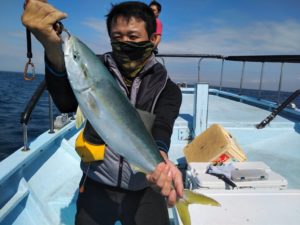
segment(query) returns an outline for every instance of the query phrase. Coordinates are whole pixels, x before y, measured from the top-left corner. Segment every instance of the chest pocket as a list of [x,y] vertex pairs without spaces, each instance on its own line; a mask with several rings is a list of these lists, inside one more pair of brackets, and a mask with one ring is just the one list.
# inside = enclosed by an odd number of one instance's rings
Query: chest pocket
[[83,129],[78,136],[75,143],[75,149],[78,155],[79,155],[83,162],[87,163],[104,159],[105,149],[105,144],[98,145],[96,144],[92,144],[88,142],[84,139],[83,133]]

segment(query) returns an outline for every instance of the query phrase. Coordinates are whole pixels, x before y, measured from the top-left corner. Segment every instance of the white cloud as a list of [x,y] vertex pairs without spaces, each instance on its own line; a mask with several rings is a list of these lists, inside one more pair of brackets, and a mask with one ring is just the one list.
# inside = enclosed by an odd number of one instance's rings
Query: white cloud
[[[167,37],[168,33],[164,33],[165,36],[159,46],[160,53],[193,53],[231,55],[266,54],[299,54],[300,50],[300,22],[291,20],[279,22],[258,22],[242,27],[229,27],[224,25],[224,23],[219,23],[219,28],[205,30],[204,28],[185,31],[172,34],[173,42]],[[25,29],[21,29],[4,33],[0,36],[0,70],[22,71],[27,60],[26,55],[26,48]],[[79,37],[93,49],[97,53],[102,53],[110,50],[109,38],[107,34],[105,20],[96,18],[88,18],[81,23],[88,30],[79,34]],[[179,59],[167,60],[168,70],[172,77],[182,81],[197,78],[197,60],[190,62]],[[44,73],[43,50],[40,44],[32,37],[33,49],[33,61],[36,66],[36,71],[40,73]],[[219,80],[220,63],[217,63],[214,71],[210,71],[203,66],[201,69],[201,76],[207,80],[209,79],[214,80]],[[295,82],[288,84],[294,89],[298,87],[300,78],[299,70],[293,70],[293,78]],[[234,83],[235,79],[225,74],[226,83]],[[255,78],[247,74],[254,80],[248,79],[247,83],[257,83],[257,75]],[[238,64],[238,73],[242,69]],[[180,66],[185,63],[188,66]],[[239,82],[239,75],[236,82]],[[287,75],[291,73],[287,70]],[[276,76],[280,73],[277,71]]]
[[96,18],[87,18],[86,20],[82,22],[82,25],[86,26],[96,31],[99,35],[103,35],[103,36],[107,35],[106,24],[105,20],[101,20]]
[[[18,30],[12,31],[4,33],[0,36],[0,70],[9,71],[23,71],[26,61],[27,63],[26,34],[25,29]],[[90,32],[84,33],[80,33],[79,38],[89,45],[89,47],[97,53],[102,53],[110,50],[109,39],[106,30],[105,20],[98,20],[94,18],[89,18],[81,23],[82,25],[87,27],[93,31],[92,36]],[[37,73],[44,73],[44,51],[40,43],[31,34],[32,38],[32,50],[33,56],[32,61],[36,68],[35,68]]]
[[107,33],[106,25],[106,21],[105,20],[101,20],[97,18],[87,18],[86,20],[82,22],[82,26],[83,25],[91,29],[93,33],[91,37],[91,35],[90,31],[89,33],[88,31],[89,37],[85,37],[82,39],[87,41],[85,42],[88,43],[90,48],[94,50],[96,53],[100,53],[100,54],[105,52],[110,51],[110,41],[109,37]]
[[13,31],[8,33],[8,36],[12,38],[19,38],[24,39],[25,35],[25,29],[23,30]]
[[[271,54],[299,54],[300,50],[300,22],[291,20],[279,22],[262,22],[254,23],[244,27],[226,27],[223,23],[219,23],[219,28],[215,28],[210,30],[200,29],[191,30],[187,33],[187,28],[185,28],[183,33],[172,34],[172,38],[176,37],[176,41],[169,41],[165,37],[159,45],[159,53],[186,53],[209,54],[215,54],[227,56],[230,55],[248,55]],[[167,68],[171,75],[176,80],[193,80],[197,79],[197,72],[194,71],[197,66],[197,62],[187,64],[186,68],[182,68],[178,65],[186,62],[181,59],[168,59]],[[220,66],[218,62],[213,66],[207,67],[208,58],[201,63],[201,81],[211,82],[213,84],[218,84],[218,80],[220,76]],[[247,72],[246,76],[248,84],[253,87],[258,86],[259,81],[258,78],[260,71],[260,64],[247,64],[247,67],[258,67],[258,74],[255,78]],[[239,75],[235,80],[233,74],[224,74],[225,83],[237,86],[239,82]],[[273,77],[269,80],[265,79],[264,84],[268,89],[279,86]],[[285,82],[287,88],[292,90],[298,88],[300,84],[296,82]],[[292,73],[294,74],[293,79],[298,78],[293,81],[299,81],[300,73],[296,74],[295,69]],[[235,73],[241,73],[241,64],[238,64]],[[265,70],[266,74],[271,72]],[[279,72],[275,72],[276,77]],[[225,63],[225,69],[227,67]]]
[[261,22],[249,25],[249,26],[239,28],[229,27],[221,27],[210,30],[199,29],[189,31],[187,36],[186,28],[184,33],[180,33],[176,34],[176,41],[168,41],[164,39],[160,45],[161,52],[200,53],[205,53],[229,55],[238,54],[238,55],[247,54],[297,54],[300,50],[300,22],[289,20],[288,21],[278,22]]
[[[28,60],[27,58],[26,37],[25,29],[14,31],[5,33],[0,36],[0,70],[9,71],[23,71],[25,64]],[[44,72],[43,61],[44,61],[43,52],[41,46],[37,40],[36,41],[32,34],[32,50],[33,56],[32,61],[36,68],[36,73],[40,73]]]

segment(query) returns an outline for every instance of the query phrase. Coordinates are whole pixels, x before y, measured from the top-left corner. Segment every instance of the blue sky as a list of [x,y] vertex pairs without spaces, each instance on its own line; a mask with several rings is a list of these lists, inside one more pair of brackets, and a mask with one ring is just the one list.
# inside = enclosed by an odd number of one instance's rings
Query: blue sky
[[[275,1],[267,0],[193,0],[186,1],[174,0],[160,0],[163,7],[160,17],[163,24],[163,38],[159,48],[160,53],[194,53],[232,55],[267,54],[300,54],[300,0]],[[102,53],[111,50],[105,24],[105,16],[108,12],[112,3],[116,3],[121,1],[95,0],[76,1],[64,0],[51,0],[51,4],[68,14],[68,18],[63,21],[66,28],[73,34],[77,36],[90,46],[97,53]],[[0,17],[1,34],[0,39],[0,70],[11,71],[23,71],[26,60],[26,49],[25,30],[20,21],[22,10],[23,1],[17,0],[2,1]],[[197,76],[197,60],[189,60],[173,59],[166,61],[170,76],[177,80],[194,80]],[[283,89],[295,90],[300,88],[300,66],[286,64],[284,70]],[[212,84],[218,84],[220,67],[220,61],[212,62],[208,61],[201,70],[202,81],[206,81]],[[264,68],[264,89],[271,89],[272,84],[277,89],[280,71],[280,65],[266,64]],[[225,66],[224,79],[224,86],[238,86],[241,70],[241,65],[236,63],[229,63]],[[258,87],[261,64],[252,64],[246,67],[245,81],[250,89]],[[33,38],[33,62],[35,63],[37,72],[43,73],[43,51],[39,43]],[[233,73],[233,67],[237,69]],[[293,78],[293,82],[288,81]]]

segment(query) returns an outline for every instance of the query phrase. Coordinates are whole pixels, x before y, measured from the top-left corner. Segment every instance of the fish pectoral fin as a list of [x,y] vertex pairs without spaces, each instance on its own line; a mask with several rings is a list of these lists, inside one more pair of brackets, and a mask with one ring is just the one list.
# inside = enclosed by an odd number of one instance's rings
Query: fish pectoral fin
[[221,204],[215,200],[209,197],[199,193],[196,193],[190,190],[185,189],[184,192],[184,197],[183,197],[185,201],[189,204],[199,204],[215,206],[221,206]]
[[133,170],[147,174],[146,173],[144,170],[139,167],[132,164],[130,164],[130,166]]
[[85,118],[79,106],[77,107],[76,116],[76,127],[77,129],[81,127],[85,120]]
[[183,224],[184,225],[191,225],[191,221],[189,213],[188,208],[189,203],[182,199],[181,199],[179,200],[178,200],[175,206],[179,215],[180,219]]

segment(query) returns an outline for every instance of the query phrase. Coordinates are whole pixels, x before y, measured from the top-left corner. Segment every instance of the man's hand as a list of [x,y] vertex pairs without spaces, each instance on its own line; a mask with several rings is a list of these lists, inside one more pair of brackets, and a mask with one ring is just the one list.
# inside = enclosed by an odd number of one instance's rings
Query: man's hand
[[157,165],[156,170],[151,173],[147,174],[147,180],[158,188],[163,196],[167,197],[167,202],[169,207],[173,207],[176,203],[177,199],[183,197],[183,185],[181,172],[178,169],[169,159],[168,161],[167,155],[166,153],[161,151],[161,153],[167,163],[163,162]]
[[48,4],[46,0],[29,0],[24,10],[22,17],[22,21],[23,25],[27,27],[41,43],[44,46],[47,57],[53,66],[59,71],[64,71],[64,64],[63,55],[61,47],[61,39],[57,34],[53,26],[56,22],[61,20],[67,17],[66,14],[56,9],[52,5]]

